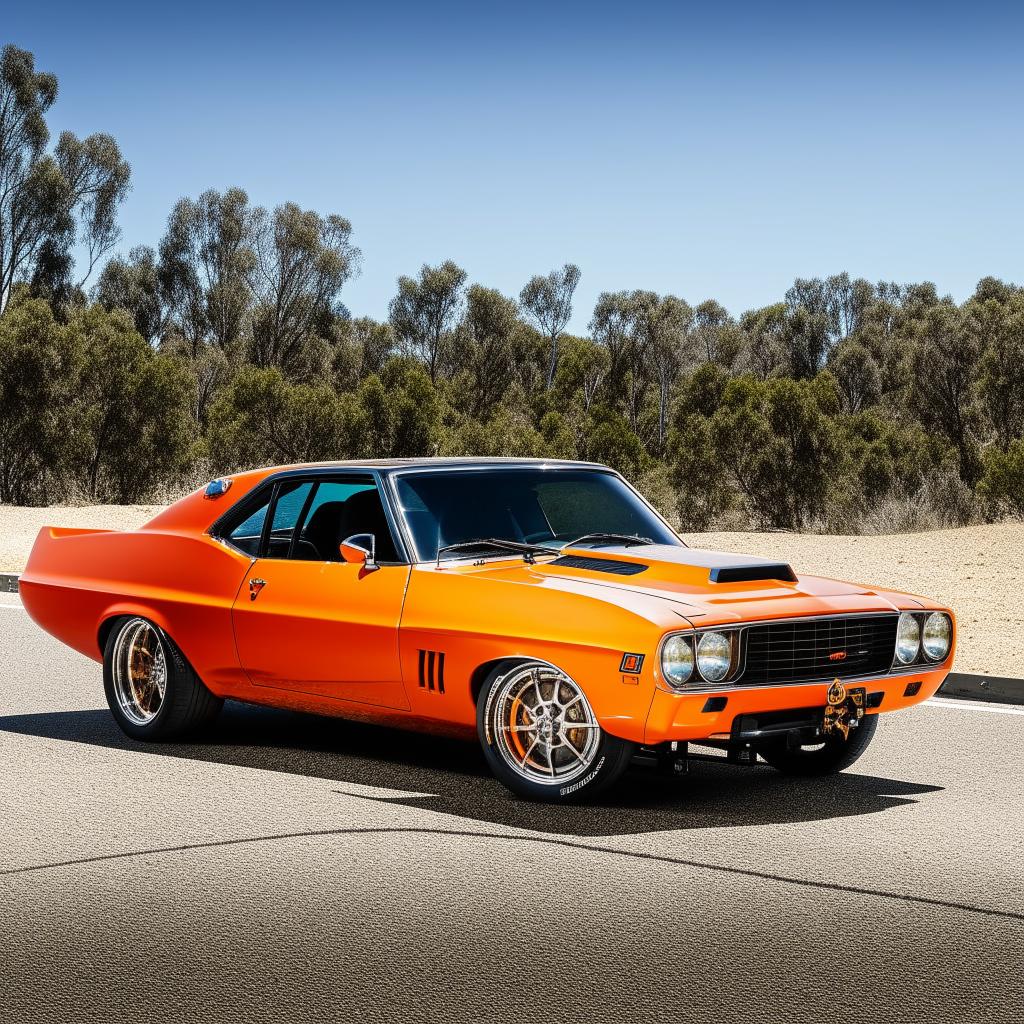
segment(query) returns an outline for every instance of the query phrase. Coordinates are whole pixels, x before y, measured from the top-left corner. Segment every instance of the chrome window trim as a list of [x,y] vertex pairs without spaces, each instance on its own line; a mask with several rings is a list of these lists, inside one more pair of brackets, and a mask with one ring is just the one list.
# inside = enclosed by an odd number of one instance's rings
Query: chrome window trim
[[[807,616],[794,616],[753,620],[734,623],[720,623],[673,630],[663,635],[658,643],[654,665],[655,684],[659,689],[677,696],[746,692],[757,693],[780,687],[811,686],[828,685],[828,680],[795,681],[786,683],[742,684],[742,672],[736,679],[716,685],[701,679],[702,686],[674,687],[661,672],[663,647],[670,637],[678,635],[693,637],[699,632],[742,632],[749,627],[782,623],[900,615],[908,609],[893,609],[859,612],[845,612]],[[898,676],[918,674],[940,670],[950,657],[949,653],[939,662],[922,662],[896,668],[895,649],[889,669],[881,673],[845,677],[842,683],[854,682],[879,681]],[[933,609],[949,616],[949,611]],[[700,676],[695,662],[695,676]]]
[[318,481],[324,478],[342,480],[355,476],[372,479],[380,495],[386,518],[391,529],[399,558],[398,562],[379,563],[383,565],[412,565],[404,534],[398,528],[398,522],[386,488],[386,474],[374,468],[355,465],[351,467],[310,467],[276,472],[263,479],[257,486],[241,497],[219,517],[208,529],[206,533],[233,551],[247,555],[228,540],[222,532],[222,525],[242,503],[255,502],[258,497],[267,491],[272,492],[268,516],[272,514],[275,488],[283,481],[298,478]]

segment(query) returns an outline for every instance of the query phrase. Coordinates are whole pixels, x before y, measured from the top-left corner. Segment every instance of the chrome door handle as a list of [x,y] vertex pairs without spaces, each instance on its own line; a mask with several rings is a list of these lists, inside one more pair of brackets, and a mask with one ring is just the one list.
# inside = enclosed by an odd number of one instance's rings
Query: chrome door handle
[[266,584],[266,581],[260,578],[253,578],[249,580],[250,598],[251,601],[255,601],[261,591]]

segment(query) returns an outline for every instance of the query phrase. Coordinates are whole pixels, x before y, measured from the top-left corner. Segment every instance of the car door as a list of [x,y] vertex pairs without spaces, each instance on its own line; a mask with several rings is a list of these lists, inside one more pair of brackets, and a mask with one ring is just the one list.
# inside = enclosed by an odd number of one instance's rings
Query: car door
[[[243,522],[227,540],[257,555],[235,600],[232,617],[239,659],[253,684],[386,707],[409,708],[401,678],[398,648],[398,629],[410,567],[400,562],[374,477],[354,474],[327,478],[287,478],[277,483],[265,506]],[[341,539],[366,532],[375,535],[378,569],[342,561],[339,549]]]

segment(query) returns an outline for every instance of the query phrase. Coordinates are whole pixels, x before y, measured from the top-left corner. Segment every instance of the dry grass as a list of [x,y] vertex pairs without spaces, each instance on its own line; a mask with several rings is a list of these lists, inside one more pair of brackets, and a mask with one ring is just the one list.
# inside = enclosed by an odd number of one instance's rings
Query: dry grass
[[[961,635],[955,667],[960,671],[1010,676],[1023,675],[1016,654],[1017,638],[1024,633],[1024,523],[1005,523],[926,532],[883,536],[829,536],[804,534],[712,533],[683,535],[692,546],[747,553],[789,561],[798,572],[823,575],[924,595],[949,605],[957,612]],[[21,571],[38,529],[44,525],[88,528],[133,529],[153,517],[161,505],[28,508],[0,506],[0,571]]]

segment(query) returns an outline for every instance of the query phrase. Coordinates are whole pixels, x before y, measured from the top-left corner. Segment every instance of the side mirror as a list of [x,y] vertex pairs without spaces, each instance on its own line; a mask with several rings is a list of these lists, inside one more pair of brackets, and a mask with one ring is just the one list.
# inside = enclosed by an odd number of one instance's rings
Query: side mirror
[[375,535],[370,533],[350,535],[340,543],[339,550],[344,562],[362,565],[366,571],[375,571],[380,567],[375,561]]

